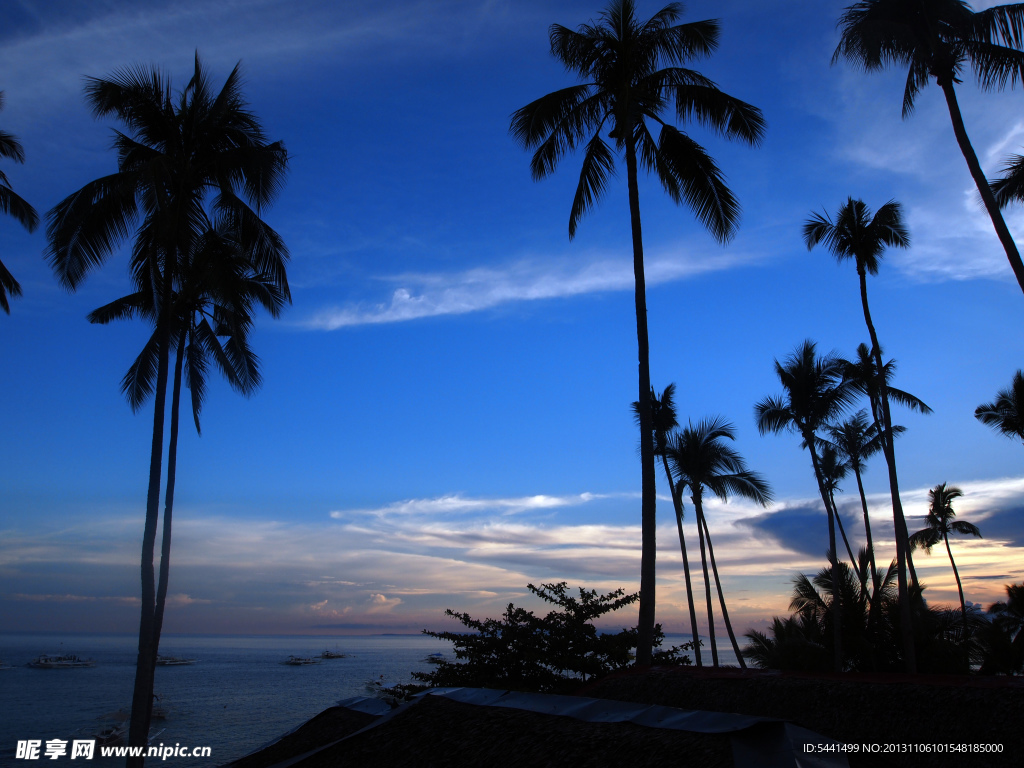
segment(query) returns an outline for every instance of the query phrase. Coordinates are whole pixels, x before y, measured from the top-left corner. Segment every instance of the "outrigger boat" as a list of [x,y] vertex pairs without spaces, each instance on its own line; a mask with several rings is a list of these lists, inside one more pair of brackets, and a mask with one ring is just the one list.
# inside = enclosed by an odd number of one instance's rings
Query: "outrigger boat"
[[90,659],[82,659],[76,655],[68,654],[60,655],[42,655],[30,662],[28,666],[35,668],[46,669],[56,669],[86,667],[90,667],[95,666],[95,662]]
[[156,665],[161,666],[177,666],[190,665],[196,663],[196,659],[189,659],[181,657],[167,656],[158,655],[156,661]]

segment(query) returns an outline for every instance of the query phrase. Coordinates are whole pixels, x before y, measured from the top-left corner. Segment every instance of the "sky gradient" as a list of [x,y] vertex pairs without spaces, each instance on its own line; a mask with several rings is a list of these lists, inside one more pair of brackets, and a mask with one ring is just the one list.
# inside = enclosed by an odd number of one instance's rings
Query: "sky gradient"
[[[71,3],[7,3],[0,26],[1,127],[21,138],[28,162],[2,165],[14,188],[42,214],[86,182],[116,170],[109,121],[93,120],[83,100],[83,79],[134,65],[158,65],[182,88],[198,51],[218,87],[241,60],[245,96],[272,138],[284,141],[291,158],[287,188],[265,217],[286,240],[293,302],[280,321],[260,317],[251,343],[261,358],[264,386],[249,400],[212,380],[200,437],[183,428],[180,444],[167,632],[375,632],[447,627],[444,608],[495,616],[510,601],[537,607],[525,584],[560,581],[602,589],[639,588],[640,468],[630,403],[637,398],[635,313],[624,169],[570,242],[566,229],[581,158],[568,155],[552,178],[533,183],[527,154],[507,134],[512,111],[575,80],[548,54],[547,25],[577,26],[598,16],[599,2],[466,2],[287,3],[276,0]],[[800,226],[814,210],[833,214],[850,195],[876,208],[893,198],[903,204],[913,246],[888,253],[869,287],[873,316],[885,353],[899,362],[895,384],[923,398],[935,414],[893,413],[907,429],[896,447],[910,531],[922,527],[928,488],[945,481],[965,490],[956,512],[980,527],[985,539],[953,543],[967,599],[987,605],[1024,577],[1024,450],[972,418],[1024,363],[1024,302],[958,150],[941,93],[933,84],[919,95],[915,115],[900,119],[904,72],[866,75],[842,63],[830,66],[841,2],[740,1],[687,3],[684,22],[719,17],[722,41],[714,57],[692,64],[727,92],[763,109],[768,129],[761,148],[735,145],[686,125],[717,160],[744,209],[734,241],[722,247],[648,178],[641,181],[653,386],[676,382],[680,420],[721,414],[737,426],[737,450],[772,484],[777,500],[768,510],[738,502],[708,504],[709,521],[733,621],[740,633],[787,612],[791,577],[823,566],[828,532],[807,455],[794,435],[758,437],[752,406],[781,389],[772,367],[806,338],[849,357],[866,337],[855,270],[803,245]],[[116,253],[72,295],[60,288],[42,257],[46,238],[0,216],[0,257],[24,288],[0,323],[4,436],[0,449],[0,630],[135,631],[138,620],[138,569],[152,420],[152,405],[133,415],[119,390],[120,380],[151,331],[142,322],[91,326],[85,314],[128,291],[127,250]],[[968,76],[958,92],[969,135],[990,178],[1024,142],[1019,90],[983,94]],[[671,503],[659,475],[658,619],[669,632],[684,631],[685,595]],[[865,476],[875,534],[893,551],[885,463],[876,457]],[[956,603],[955,584],[944,551],[915,558],[932,604]],[[856,539],[860,507],[851,477],[839,504]],[[1024,232],[1024,208],[1005,214],[1019,242]],[[640,2],[645,19],[662,4]]]

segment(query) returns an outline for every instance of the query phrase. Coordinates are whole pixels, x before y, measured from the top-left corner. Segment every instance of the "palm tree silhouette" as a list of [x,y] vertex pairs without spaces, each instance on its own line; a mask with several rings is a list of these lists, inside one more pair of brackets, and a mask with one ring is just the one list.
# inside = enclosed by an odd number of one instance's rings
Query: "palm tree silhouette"
[[954,89],[966,63],[971,64],[982,90],[1000,89],[1024,79],[1024,54],[1019,49],[1024,41],[1024,4],[1002,5],[975,12],[964,0],[862,0],[845,9],[838,23],[843,35],[831,61],[843,58],[870,71],[880,70],[891,64],[908,67],[902,114],[905,119],[912,114],[917,94],[933,77],[943,92],[957,141],[1020,287],[1024,292],[1024,265],[967,134]]
[[753,500],[765,507],[773,497],[768,485],[761,476],[748,470],[741,456],[723,441],[735,439],[735,428],[719,417],[703,420],[696,425],[691,422],[671,437],[665,451],[676,482],[677,493],[681,496],[684,488],[689,487],[694,506],[701,543],[701,552],[705,583],[709,625],[708,629],[714,666],[719,666],[715,639],[711,593],[704,546],[706,540],[724,621],[739,664],[746,667],[730,621],[703,507],[703,496],[705,488],[724,501],[732,494]]
[[[796,432],[802,439],[802,446],[809,451],[820,495],[827,514],[829,535],[829,560],[831,564],[834,594],[840,596],[840,583],[841,575],[837,556],[834,513],[828,497],[818,453],[816,432],[838,416],[855,398],[856,392],[843,375],[846,363],[833,352],[818,358],[814,341],[805,340],[787,360],[784,365],[775,360],[776,373],[784,390],[784,395],[765,398],[754,406],[759,433],[790,431]],[[843,661],[841,635],[841,597],[833,602],[834,618],[833,622],[834,644],[833,666],[836,672],[842,671]]]
[[[677,528],[684,568],[684,575],[696,666],[701,667],[702,663],[690,572],[682,522],[683,516],[683,508],[682,497],[673,481],[666,457],[665,451],[670,434],[678,425],[674,402],[675,383],[669,383],[659,398],[653,387],[651,391],[651,410],[653,429],[654,453],[661,458],[674,506]],[[636,421],[639,425],[639,402],[633,401],[632,407]]]
[[955,520],[956,514],[952,507],[952,501],[963,496],[961,489],[941,483],[929,491],[930,508],[926,519],[927,527],[914,533],[910,538],[911,548],[922,546],[928,553],[941,539],[945,544],[957,584],[964,622],[968,621],[961,581],[952,554],[948,538],[950,533],[956,533],[981,537],[980,531],[976,525],[963,520]]
[[[901,205],[893,200],[885,204],[873,215],[864,202],[851,197],[839,210],[835,222],[826,213],[813,215],[804,224],[804,239],[809,250],[822,242],[839,263],[852,258],[857,268],[863,314],[871,341],[871,355],[879,372],[884,370],[878,338],[871,316],[867,292],[866,274],[876,275],[886,246],[906,248],[910,245],[909,235],[903,222]],[[908,532],[899,492],[886,378],[881,376],[869,384],[876,397],[872,402],[882,438],[882,449],[887,463],[897,551],[899,596],[903,603],[904,651],[908,672],[916,667],[913,645],[912,620],[907,579],[907,542]]]
[[[866,411],[861,410],[838,425],[827,425],[826,430],[830,437],[829,443],[844,459],[846,464],[854,473],[857,483],[863,512],[867,552],[869,556],[873,587],[873,593],[877,591],[878,575],[867,503],[861,475],[866,469],[866,460],[881,450],[881,437],[876,422],[869,423]],[[900,434],[906,428],[894,425],[893,430],[894,434]]]
[[[38,215],[34,208],[12,190],[5,174],[0,170],[0,212],[11,215],[30,232],[34,231],[38,224]],[[0,306],[6,314],[10,314],[8,295],[13,297],[22,295],[21,286],[0,260]],[[25,160],[23,148],[16,136],[0,130],[0,158],[7,158],[23,164]],[[0,111],[3,107],[4,93],[0,90]]]
[[[734,234],[739,218],[739,206],[712,158],[695,140],[660,117],[674,103],[677,120],[693,119],[723,136],[757,145],[766,127],[759,109],[720,91],[712,81],[695,71],[678,65],[711,54],[718,45],[718,22],[711,20],[675,25],[683,6],[670,3],[644,23],[637,19],[633,0],[612,0],[597,23],[583,24],[575,31],[554,23],[549,30],[551,53],[569,70],[577,74],[584,82],[551,93],[512,113],[510,132],[524,148],[535,149],[530,165],[536,181],[552,173],[562,157],[585,142],[583,164],[569,219],[569,237],[574,237],[579,220],[604,194],[618,152],[625,156],[632,237],[638,346],[642,484],[642,554],[638,628],[637,665],[651,664],[655,611],[656,503],[653,434],[651,424],[649,354],[642,237],[638,187],[638,165],[656,174],[666,192],[678,204],[686,203],[715,238],[724,242]],[[653,138],[648,120],[661,128],[657,141]],[[602,138],[603,130],[614,143],[614,150]]]
[[[200,413],[206,394],[206,377],[211,364],[218,368],[233,388],[249,397],[260,385],[259,361],[247,342],[256,303],[277,318],[290,297],[287,284],[279,285],[276,280],[284,277],[284,260],[287,254],[282,242],[275,243],[276,254],[266,254],[265,259],[275,263],[271,272],[259,271],[253,261],[262,245],[245,241],[248,233],[238,227],[239,222],[221,219],[217,227],[201,236],[179,266],[171,313],[173,327],[170,336],[175,353],[159,578],[155,606],[155,636],[159,641],[168,585],[181,391],[183,376],[191,394],[191,407],[197,434],[201,434]],[[158,366],[158,335],[156,329],[122,381],[122,390],[136,412],[154,392],[154,373]],[[159,313],[153,305],[154,288],[143,285],[134,293],[98,309],[88,315],[89,322],[104,324],[137,316],[156,322]]]
[[1015,374],[1009,388],[998,391],[995,402],[979,405],[975,412],[975,417],[980,421],[1008,437],[1024,440],[1024,371],[1018,370]]
[[821,466],[823,482],[840,534],[846,548],[854,571],[862,581],[866,580],[866,572],[862,573],[856,556],[854,555],[843,525],[835,500],[835,494],[842,491],[838,483],[847,476],[850,469],[837,449],[826,441],[817,438],[819,442],[819,459]]
[[[281,143],[268,143],[259,122],[242,99],[239,70],[236,66],[219,92],[214,91],[197,55],[192,78],[183,90],[173,93],[169,79],[158,69],[131,68],[115,72],[109,79],[87,78],[86,98],[96,117],[115,116],[128,132],[114,131],[119,171],[91,182],[56,205],[47,215],[48,259],[62,285],[72,291],[134,231],[135,235],[130,267],[135,285],[153,293],[147,303],[155,313],[155,331],[150,343],[149,368],[137,374],[151,381],[154,395],[154,422],[142,557],[142,603],[137,666],[129,739],[131,746],[145,745],[151,717],[153,676],[162,619],[157,613],[157,589],[154,560],[162,466],[162,450],[169,360],[176,324],[174,296],[201,237],[211,229],[214,216],[236,222],[258,270],[270,273],[277,285],[286,286],[281,264],[270,258],[278,238],[260,218],[261,208],[271,203],[282,187],[287,166],[287,153]],[[142,765],[142,758],[129,758],[130,765]]]

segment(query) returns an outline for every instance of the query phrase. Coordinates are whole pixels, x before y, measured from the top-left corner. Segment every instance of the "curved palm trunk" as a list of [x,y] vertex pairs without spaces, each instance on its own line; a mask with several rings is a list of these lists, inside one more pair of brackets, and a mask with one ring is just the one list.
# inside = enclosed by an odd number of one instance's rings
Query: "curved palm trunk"
[[873,592],[877,590],[878,586],[877,579],[877,571],[875,559],[870,525],[869,514],[865,493],[859,468],[854,465],[854,471],[858,486],[862,506],[866,538],[866,546],[868,551],[872,578]]
[[154,669],[162,630],[162,624],[169,580],[169,568],[172,528],[172,517],[176,472],[176,455],[179,427],[179,411],[184,350],[187,336],[186,330],[182,330],[178,340],[172,394],[170,432],[168,447],[167,475],[161,547],[161,556],[154,618],[153,645]]
[[859,564],[853,553],[842,523],[834,499],[833,491],[829,491],[829,500],[831,503],[832,511],[837,522],[840,534],[848,553],[854,572],[860,576],[860,571]]
[[662,453],[662,463],[669,485],[676,516],[678,534],[683,562],[685,583],[687,592],[687,597],[696,666],[701,668],[702,662],[700,651],[700,647],[690,573],[682,523],[682,517],[683,513],[681,495],[673,483],[666,457]]
[[637,666],[648,666],[652,663],[655,619],[656,535],[656,499],[651,406],[650,401],[650,370],[642,238],[637,179],[637,163],[633,135],[630,129],[627,141],[626,153],[635,283],[635,301],[638,345],[640,438],[642,475],[642,550],[636,662]]
[[728,613],[718,572],[710,534],[702,508],[698,515],[698,524],[702,526],[706,540],[709,554],[725,625],[736,657],[741,668],[746,669],[746,665],[736,639]]
[[[129,731],[129,746],[146,746],[152,711],[153,684],[156,651],[153,639],[156,595],[156,581],[154,569],[155,540],[159,514],[159,494],[161,482],[163,434],[169,361],[170,331],[168,318],[171,292],[171,280],[165,279],[162,291],[164,300],[158,328],[160,348],[154,402],[154,421],[149,482],[141,564],[142,596],[138,652]],[[130,768],[141,767],[145,762],[143,757],[128,757],[126,765]]]
[[695,506],[702,565],[705,587],[705,591],[708,619],[708,632],[712,655],[712,666],[716,668],[720,666],[718,656],[714,625],[713,606],[705,545],[705,537],[703,528],[700,521],[702,517],[701,493],[699,487],[693,490],[691,498]]
[[962,585],[955,562],[952,555],[948,539],[948,534],[944,532],[943,538],[955,577],[958,589],[963,619],[966,628],[967,619],[964,595],[963,594]]
[[1024,292],[1024,266],[1015,243],[996,202],[966,131],[951,79],[937,78],[937,82],[943,90],[957,142],[966,161],[971,175],[975,183],[1022,292]]
[[835,531],[835,516],[826,491],[819,461],[814,446],[814,435],[809,430],[803,429],[803,436],[812,459],[812,465],[818,485],[820,495],[827,512],[829,536],[829,554],[831,569],[831,581],[833,598],[831,609],[833,621],[833,643],[834,647],[833,662],[835,672],[843,672],[843,662],[841,632],[842,614],[839,571]]
[[894,532],[897,554],[897,571],[898,597],[900,608],[900,632],[903,649],[905,670],[912,674],[916,673],[916,653],[914,645],[912,617],[907,572],[909,562],[914,584],[918,583],[910,558],[909,535],[900,497],[895,459],[893,431],[880,346],[870,313],[867,295],[866,274],[863,262],[857,261],[863,311],[872,344],[872,353],[878,373],[877,383],[878,397],[882,420],[882,448],[887,464],[894,521]]

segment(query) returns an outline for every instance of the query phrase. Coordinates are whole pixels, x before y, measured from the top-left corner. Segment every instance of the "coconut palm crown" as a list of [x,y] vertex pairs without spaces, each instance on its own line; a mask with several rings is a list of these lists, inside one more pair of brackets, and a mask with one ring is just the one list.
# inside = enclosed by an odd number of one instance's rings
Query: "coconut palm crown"
[[991,427],[1007,437],[1019,439],[1024,442],[1024,371],[1018,370],[1014,375],[1011,387],[998,391],[995,402],[979,405],[975,412],[975,417],[984,424]]
[[[10,214],[26,229],[31,233],[38,225],[38,215],[34,208],[12,190],[7,176],[0,170],[0,213]],[[0,260],[0,307],[5,313],[10,314],[8,296],[21,296],[21,286]],[[14,135],[0,130],[0,158],[7,158],[19,163],[25,163],[24,149],[18,139]],[[4,93],[0,90],[0,109],[3,108]]]
[[846,7],[838,23],[842,36],[832,60],[844,59],[869,71],[877,71],[892,65],[908,68],[902,111],[904,119],[912,114],[917,96],[933,77],[943,92],[957,141],[1020,287],[1024,292],[1024,265],[968,136],[953,85],[960,83],[965,65],[970,65],[982,90],[999,90],[1024,80],[1024,4],[1000,5],[975,12],[964,0],[863,0]]
[[[281,240],[260,218],[260,211],[272,202],[282,188],[287,170],[287,153],[281,142],[268,142],[261,125],[242,97],[240,71],[237,65],[218,92],[196,54],[193,74],[184,89],[174,92],[167,76],[157,69],[141,67],[122,69],[108,78],[86,78],[86,99],[96,117],[117,117],[125,131],[115,130],[113,145],[118,157],[118,171],[88,183],[56,205],[47,215],[47,258],[61,284],[73,291],[129,237],[134,237],[129,269],[134,284],[153,293],[144,305],[151,307],[155,317],[154,417],[141,563],[141,613],[138,656],[129,737],[132,747],[146,744],[152,709],[154,672],[162,618],[154,566],[155,544],[159,515],[169,354],[175,329],[174,298],[201,237],[212,229],[215,219],[230,219],[250,250],[251,264],[288,294]],[[129,758],[128,765],[140,766],[143,758]]]
[[655,174],[673,201],[687,204],[715,238],[723,242],[732,236],[738,224],[740,207],[711,156],[695,140],[663,117],[674,106],[675,117],[679,122],[693,120],[721,135],[757,145],[766,127],[760,110],[719,90],[714,82],[682,64],[711,54],[717,46],[719,27],[715,20],[676,24],[683,6],[670,3],[645,22],[636,17],[634,0],[612,0],[597,22],[581,25],[574,31],[556,23],[549,28],[551,53],[583,82],[545,95],[513,113],[509,132],[525,148],[534,150],[530,166],[535,181],[550,175],[564,156],[584,146],[582,169],[569,216],[569,237],[574,237],[580,218],[601,198],[615,169],[616,154],[625,156],[633,250],[638,351],[638,397],[641,435],[642,545],[637,654],[637,665],[651,664],[654,638],[656,521],[655,476],[650,407],[650,377],[643,251],[637,175],[639,166]]

